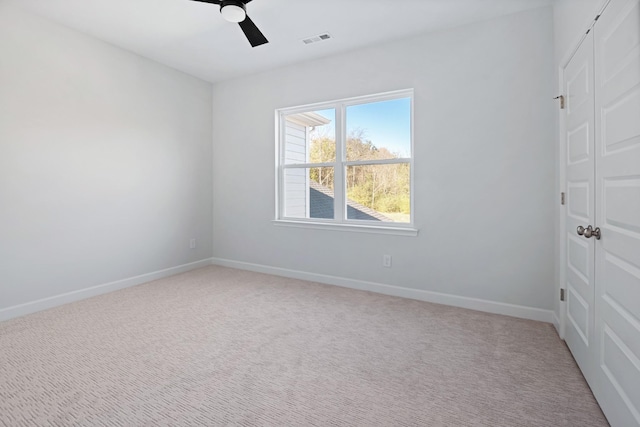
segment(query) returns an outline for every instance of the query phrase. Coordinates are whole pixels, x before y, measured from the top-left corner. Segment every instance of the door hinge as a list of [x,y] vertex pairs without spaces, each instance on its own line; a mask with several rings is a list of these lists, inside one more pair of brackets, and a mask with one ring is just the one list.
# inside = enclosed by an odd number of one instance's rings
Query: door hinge
[[565,99],[564,95],[560,95],[552,99],[556,100],[554,99],[560,99],[560,109],[565,109]]
[[560,301],[565,301],[565,290],[566,289],[562,288],[560,290]]
[[561,192],[561,198],[560,196],[561,205],[565,205],[566,203],[566,199],[565,192]]

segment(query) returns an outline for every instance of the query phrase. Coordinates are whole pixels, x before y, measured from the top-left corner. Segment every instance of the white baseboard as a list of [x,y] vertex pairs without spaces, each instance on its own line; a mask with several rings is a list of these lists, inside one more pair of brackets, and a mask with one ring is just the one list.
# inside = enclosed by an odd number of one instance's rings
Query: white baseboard
[[213,258],[212,263],[216,265],[287,277],[356,289],[429,302],[515,317],[552,323],[554,319],[553,311],[480,299],[402,287],[384,284],[300,271],[218,258]]
[[553,325],[555,328],[559,336],[561,336],[560,323],[560,321],[557,315],[557,313],[553,312],[552,313],[553,318],[552,321]]
[[198,268],[211,265],[213,260],[209,258],[202,260],[177,266],[112,282],[70,292],[2,309],[0,309],[0,321],[6,320],[44,310],[76,301],[122,289],[185,272]]

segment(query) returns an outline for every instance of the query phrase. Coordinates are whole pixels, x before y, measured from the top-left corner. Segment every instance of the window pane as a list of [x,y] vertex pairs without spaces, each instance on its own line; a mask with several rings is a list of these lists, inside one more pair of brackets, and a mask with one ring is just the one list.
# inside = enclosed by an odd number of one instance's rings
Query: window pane
[[366,165],[350,166],[346,168],[347,194],[347,219],[354,220],[363,220],[410,223],[410,163],[398,163],[396,164]]
[[284,156],[285,164],[297,164],[310,163],[333,162],[335,159],[335,109],[327,109],[286,115],[284,123],[285,123],[284,135],[285,139]]
[[346,108],[347,154],[347,161],[379,159],[406,158],[411,157],[411,106],[410,97],[350,106]]
[[322,167],[320,168],[288,168],[284,170],[284,214],[287,217],[300,218],[309,218],[330,219],[334,218],[334,167]]

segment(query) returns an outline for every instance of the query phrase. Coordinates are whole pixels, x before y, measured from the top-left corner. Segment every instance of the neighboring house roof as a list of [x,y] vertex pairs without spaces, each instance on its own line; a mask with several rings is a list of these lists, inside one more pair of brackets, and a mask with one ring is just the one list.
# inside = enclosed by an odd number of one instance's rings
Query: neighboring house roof
[[[320,184],[314,180],[310,180],[310,191],[309,195],[310,205],[310,218],[325,218],[330,219],[334,218],[334,195],[333,190]],[[347,217],[351,219],[377,221],[393,222],[393,220],[385,216],[374,210],[349,199],[347,199]]]
[[305,112],[303,113],[291,114],[286,116],[285,119],[303,126],[310,127],[319,126],[327,124],[332,121],[319,114],[314,112]]

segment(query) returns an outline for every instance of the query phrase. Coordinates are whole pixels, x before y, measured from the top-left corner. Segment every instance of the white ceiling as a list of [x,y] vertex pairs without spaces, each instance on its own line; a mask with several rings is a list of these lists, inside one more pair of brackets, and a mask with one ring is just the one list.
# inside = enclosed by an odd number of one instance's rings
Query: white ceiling
[[[223,21],[217,5],[185,0],[15,0],[15,3],[44,17],[127,50],[211,82],[215,82],[371,45],[461,25],[551,4],[552,0],[255,0],[247,5],[248,14],[270,41],[266,44],[252,49],[238,25]],[[334,39],[307,45],[300,40],[328,31]]]

